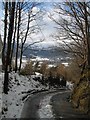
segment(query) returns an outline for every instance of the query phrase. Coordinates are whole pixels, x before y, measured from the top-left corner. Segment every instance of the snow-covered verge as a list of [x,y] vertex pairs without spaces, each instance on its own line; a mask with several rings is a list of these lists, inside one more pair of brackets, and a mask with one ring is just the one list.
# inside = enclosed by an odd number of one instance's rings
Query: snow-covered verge
[[4,76],[4,75],[1,71],[0,74],[0,116],[1,118],[2,106],[2,100],[3,102],[2,97],[2,86],[3,88],[2,84]]
[[[27,97],[28,91],[33,91],[31,90],[37,91],[35,90],[49,89],[45,86],[44,86],[37,81],[35,81],[31,78],[33,77],[28,77],[19,75],[18,73],[13,72],[11,73],[10,74],[10,80],[9,87],[9,91],[8,95],[3,94],[2,100],[3,102],[2,110],[3,108],[2,117],[3,118],[20,118],[21,113],[24,103],[23,97],[24,98],[26,95]],[[0,76],[1,77],[0,79],[2,79],[2,76]]]

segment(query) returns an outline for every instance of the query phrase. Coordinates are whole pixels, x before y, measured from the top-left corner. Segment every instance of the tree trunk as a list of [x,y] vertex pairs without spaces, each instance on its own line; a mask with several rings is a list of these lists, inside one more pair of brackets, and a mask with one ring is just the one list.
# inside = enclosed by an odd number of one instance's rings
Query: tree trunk
[[7,31],[7,19],[8,13],[7,15],[8,7],[8,2],[5,2],[5,14],[4,27],[4,38],[2,51],[2,69],[5,70],[5,51],[6,43]]
[[18,68],[18,54],[19,42],[19,32],[21,19],[21,13],[20,2],[18,3],[19,11],[18,24],[17,37],[17,45],[16,52],[15,65],[15,72],[17,72]]
[[23,43],[21,47],[20,59],[19,71],[20,73],[22,63],[22,59],[23,51]]
[[30,13],[28,13],[28,18],[27,29],[25,34],[25,38],[23,42],[22,43],[20,56],[20,60],[19,71],[20,73],[22,61],[23,49],[24,45],[26,41],[29,29],[30,19]]
[[8,83],[9,75],[7,71],[7,69],[5,69],[4,82],[4,86],[3,90],[4,88],[4,93],[7,94],[8,94],[8,89],[9,91],[8,87]]
[[[17,27],[17,9],[16,7],[15,19],[15,31],[14,32],[13,41],[11,53],[11,61],[12,63],[13,51],[14,51],[15,39]],[[11,67],[10,66],[10,68],[11,68]]]
[[89,76],[90,72],[89,74],[90,68],[90,32],[89,34],[90,30],[89,32],[90,27],[88,19],[88,15],[87,11],[88,13],[86,3],[84,3],[84,7],[85,15],[85,29],[86,35],[87,49],[87,66],[88,72],[87,70],[88,74],[88,80],[90,80],[90,74]]
[[[11,5],[12,5],[10,9],[9,23],[8,37],[7,46],[7,52],[6,61],[5,70],[4,83],[4,93],[7,94],[8,94],[8,89],[9,77],[10,63],[10,58],[11,60],[10,56],[11,57],[10,53],[11,55],[11,45],[13,32],[14,22],[14,16],[15,6],[15,2],[12,2]],[[10,4],[10,3],[9,2],[9,4]]]

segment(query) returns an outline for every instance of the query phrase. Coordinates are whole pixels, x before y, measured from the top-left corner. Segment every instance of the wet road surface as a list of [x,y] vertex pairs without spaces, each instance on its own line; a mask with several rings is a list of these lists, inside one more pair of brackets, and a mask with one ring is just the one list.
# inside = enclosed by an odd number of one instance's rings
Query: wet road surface
[[[50,105],[52,105],[53,120],[57,120],[61,119],[59,120],[66,118],[64,119],[72,120],[73,117],[74,119],[75,120],[79,120],[77,119],[81,120],[79,119],[82,118],[80,119],[85,118],[88,120],[89,118],[89,116],[83,114],[78,112],[73,108],[71,104],[68,100],[68,96],[69,97],[71,92],[66,90],[61,89],[61,90],[50,91],[37,93],[31,96],[26,100],[21,114],[21,118],[30,118],[30,120],[40,120],[40,116],[39,116],[38,112],[40,108],[40,101],[49,95],[51,95],[52,96],[50,100]],[[44,119],[46,120],[48,118]],[[50,118],[49,120],[51,120]]]
[[52,109],[54,117],[57,118],[66,119],[71,120],[75,119],[74,120],[86,119],[89,120],[90,118],[90,116],[87,115],[83,113],[81,113],[73,108],[71,103],[70,102],[68,98],[70,96],[70,92],[64,91],[66,92],[61,93],[57,93],[57,94],[52,96],[51,101]]

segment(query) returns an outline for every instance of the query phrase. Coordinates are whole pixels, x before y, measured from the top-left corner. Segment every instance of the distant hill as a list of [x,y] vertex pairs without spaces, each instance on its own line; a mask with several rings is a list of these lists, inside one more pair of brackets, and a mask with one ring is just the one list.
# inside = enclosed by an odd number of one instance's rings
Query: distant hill
[[[43,48],[39,48],[35,47],[37,48],[33,47],[29,47],[24,51],[23,56],[27,56],[25,57],[30,59],[31,57],[31,59],[34,58],[39,57],[43,58],[47,58],[51,60],[53,60],[57,62],[58,61],[65,61],[69,59],[70,57],[71,59],[71,55],[68,53],[67,53],[63,50],[62,49],[62,48],[57,49],[53,47],[54,48],[46,48],[48,49]],[[15,47],[16,49],[16,45],[15,43]],[[27,47],[27,44],[26,45]]]
[[44,50],[46,49],[42,50],[44,49],[37,49],[33,48],[35,49],[30,48],[32,49],[27,49],[24,53],[25,56],[30,57],[32,56],[30,55],[39,56],[45,58],[49,58],[53,59],[57,57],[67,57],[69,55],[63,51],[55,50],[54,48],[53,50],[51,49]]

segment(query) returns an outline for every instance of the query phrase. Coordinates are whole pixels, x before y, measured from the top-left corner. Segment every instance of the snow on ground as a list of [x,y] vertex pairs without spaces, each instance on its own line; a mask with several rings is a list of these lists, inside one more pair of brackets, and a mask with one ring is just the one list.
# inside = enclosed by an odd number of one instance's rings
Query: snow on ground
[[49,61],[51,59],[45,58],[43,58],[38,56],[34,59],[31,59],[31,61]]
[[71,90],[73,90],[74,85],[75,84],[69,81],[66,82],[66,87]]
[[63,63],[65,62],[61,63],[67,67],[68,65],[69,67],[69,63]]
[[56,67],[56,65],[52,64],[54,65],[50,64],[49,63],[48,68]]
[[[9,90],[10,88],[8,95],[5,95],[4,92],[2,96],[2,85],[4,74],[2,73],[0,73],[0,111],[1,113],[1,108],[3,108],[3,113],[2,118],[20,118],[21,113],[24,105],[24,102],[22,98],[26,96],[28,91],[35,90],[48,89],[48,87],[46,88],[47,87],[42,85],[37,81],[32,80],[33,76],[29,77],[24,76],[17,74],[19,73],[12,72],[11,74],[10,72],[10,77]],[[52,113],[51,108],[52,110],[50,103],[49,103],[52,96],[48,95],[47,97],[43,97],[45,98],[40,102],[40,106],[41,106],[38,113],[42,119],[42,117],[45,118],[53,118]],[[67,84],[67,88],[68,87],[71,85],[69,81]],[[41,74],[37,73],[36,73],[37,76]],[[3,105],[2,103],[3,100]]]
[[23,102],[22,98],[27,95],[27,91],[34,90],[48,89],[44,86],[42,85],[37,81],[34,81],[32,78],[19,75],[18,74],[18,73],[13,72],[11,73],[10,74],[10,84],[9,82],[10,86],[10,89],[8,95],[3,94],[3,110],[4,108],[2,118],[20,118],[21,112],[24,104],[24,100]]
[[42,74],[37,72],[36,71],[34,77],[40,77],[38,78],[42,79]]
[[[35,75],[30,76],[32,77],[28,77],[20,75],[19,74],[14,72],[10,73],[10,76],[9,91],[8,95],[2,94],[2,86],[4,78],[4,73],[1,73],[0,71],[0,113],[3,107],[3,113],[2,118],[20,118],[21,113],[24,103],[25,102],[21,99],[24,97],[29,93],[26,92],[34,90],[48,89],[48,87],[44,86],[37,81],[35,81],[34,82],[33,77],[42,77],[42,75],[41,74],[36,72]],[[39,114],[41,117],[44,116],[48,118],[52,116],[51,109],[51,107],[49,103],[47,102],[50,101],[51,96],[49,96],[44,99],[43,100],[40,104],[44,104],[43,105],[39,111]],[[25,66],[26,62],[27,62],[26,58],[22,60],[24,61],[23,62],[22,67]],[[47,59],[36,58],[38,59],[35,61],[40,60],[38,61],[43,60],[41,61],[45,60],[49,60]],[[72,84],[67,84],[67,86],[69,86]],[[50,66],[49,64],[49,67],[52,67],[52,65]],[[44,110],[45,112],[42,111]]]
[[38,111],[38,115],[39,113],[40,118],[52,118],[52,120],[53,120],[53,116],[54,118],[52,111],[52,106],[50,104],[50,100],[53,95],[53,94],[49,95],[48,95],[43,98],[40,102],[40,106],[39,104],[40,108]]
[[[40,118],[48,118],[49,119],[50,117],[51,120],[55,120],[52,108],[52,105],[50,105],[51,103],[50,104],[52,96],[57,94],[58,93],[54,93],[46,95],[40,102],[39,105],[40,106],[38,112],[38,116],[39,114]],[[69,92],[67,91],[63,91],[65,92],[63,93]],[[59,92],[61,95],[63,92]],[[60,118],[62,118],[61,116]]]
[[5,74],[0,72],[0,114],[2,110],[2,84],[4,76],[4,75]]

